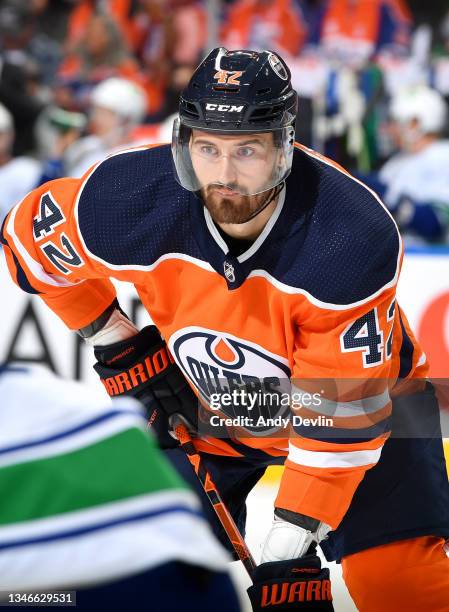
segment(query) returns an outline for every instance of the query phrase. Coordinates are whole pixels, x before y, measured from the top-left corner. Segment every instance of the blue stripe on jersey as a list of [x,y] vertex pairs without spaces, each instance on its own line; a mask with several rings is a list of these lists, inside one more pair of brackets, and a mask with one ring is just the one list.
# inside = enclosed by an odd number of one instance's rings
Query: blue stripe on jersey
[[[40,294],[40,292],[33,287],[29,281],[13,250],[11,248],[11,252],[16,269],[16,276],[17,282],[20,288],[25,292],[31,294]],[[3,222],[2,227],[0,231],[0,243],[4,245],[10,247],[4,235],[5,219]]]
[[0,456],[13,452],[38,446],[53,442],[73,435],[111,419],[124,414],[129,414],[142,419],[142,423],[146,423],[146,419],[136,411],[128,410],[112,410],[110,411],[70,429],[48,437],[17,445],[8,447],[0,448]]
[[406,244],[405,249],[405,255],[425,255],[438,256],[442,255],[449,256],[449,246],[441,245],[426,245],[428,246],[420,245],[413,245],[407,246]]
[[34,288],[29,281],[24,270],[20,264],[14,252],[11,251],[16,268],[17,272],[16,276],[17,282],[20,288],[25,292],[29,294],[39,295],[41,292]]
[[154,510],[139,513],[118,519],[103,522],[75,529],[66,530],[61,532],[33,538],[3,543],[0,542],[0,551],[8,549],[37,544],[45,543],[83,535],[104,529],[126,524],[168,514],[177,514],[179,513],[186,514],[200,518],[204,518],[202,514],[199,510],[194,510],[186,506],[174,505]]
[[391,416],[366,428],[351,428],[308,426],[294,426],[295,432],[305,438],[329,443],[348,444],[360,443],[375,439],[391,430]]
[[[237,461],[254,461],[262,468],[274,464],[282,465],[284,463],[287,450],[285,451],[285,455],[280,457],[271,455],[263,450],[251,447],[235,439],[225,438],[223,441],[233,449],[244,456],[240,457],[232,457]],[[252,438],[250,433],[246,437]],[[242,437],[243,441],[246,438]]]
[[6,239],[4,233],[6,222],[7,215],[3,220],[0,230],[0,243],[4,245],[6,245],[8,244]]
[[5,364],[0,364],[0,375],[4,374],[17,373],[29,373],[29,369],[25,367],[20,367],[12,366],[7,363],[3,363]]
[[[17,273],[16,276],[17,282],[21,289],[27,293],[32,294],[40,294],[40,292],[33,287],[29,281],[13,250],[11,251],[13,258]],[[6,223],[6,216],[2,224],[0,231],[0,243],[4,245],[9,247],[8,243],[5,236],[4,231]]]
[[410,373],[412,368],[413,362],[413,357],[414,349],[413,344],[407,333],[403,324],[402,317],[399,309],[399,316],[402,333],[402,342],[401,347],[399,352],[400,364],[400,368],[398,376],[399,379],[406,378]]

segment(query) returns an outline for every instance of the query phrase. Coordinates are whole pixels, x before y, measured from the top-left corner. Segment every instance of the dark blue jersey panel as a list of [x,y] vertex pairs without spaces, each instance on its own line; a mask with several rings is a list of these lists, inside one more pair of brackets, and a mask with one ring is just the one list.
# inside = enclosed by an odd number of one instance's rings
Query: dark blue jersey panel
[[[296,255],[279,280],[289,285],[305,289],[321,301],[339,304],[349,304],[366,298],[392,280],[395,275],[400,244],[397,231],[394,223],[383,207],[369,191],[350,177],[333,167],[300,151],[296,151],[292,173],[287,180],[287,200],[290,208],[294,199],[294,206],[305,215],[302,239],[295,248],[295,240],[288,241],[285,247],[296,249]],[[300,185],[302,195],[297,196]]]
[[189,198],[194,197],[178,185],[173,176],[170,146],[164,145],[155,148],[116,155],[103,162],[94,172],[86,183],[79,201],[79,225],[86,245],[93,254],[114,265],[150,265],[164,253],[179,252],[202,258],[192,236],[189,217]]

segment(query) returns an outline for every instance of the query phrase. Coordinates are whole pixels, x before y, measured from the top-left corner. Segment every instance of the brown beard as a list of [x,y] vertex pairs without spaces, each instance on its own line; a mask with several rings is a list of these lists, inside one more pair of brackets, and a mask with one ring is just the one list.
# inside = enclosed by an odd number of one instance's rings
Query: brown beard
[[212,218],[216,223],[231,224],[241,224],[246,222],[254,212],[261,208],[265,202],[271,195],[271,191],[250,196],[246,195],[242,195],[237,197],[229,198],[216,192],[216,186],[212,185],[202,189],[202,195],[205,207],[207,208]]

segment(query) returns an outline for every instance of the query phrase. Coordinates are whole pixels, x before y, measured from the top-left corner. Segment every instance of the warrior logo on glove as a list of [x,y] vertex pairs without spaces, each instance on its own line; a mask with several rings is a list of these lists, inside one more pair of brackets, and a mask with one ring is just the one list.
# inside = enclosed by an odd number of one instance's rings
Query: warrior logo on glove
[[275,612],[305,611],[310,612],[334,612],[332,601],[331,586],[328,568],[321,568],[321,562],[317,554],[309,554],[301,558],[283,561],[263,563],[256,567],[252,577],[254,583],[247,591],[251,601],[253,612],[261,612],[267,609],[271,609]]
[[[261,607],[277,606],[286,603],[332,601],[331,588],[330,580],[304,580],[295,582],[286,582],[279,584],[266,585],[262,587],[261,603]],[[308,570],[299,569],[300,572],[306,571],[310,573],[313,569]]]
[[[115,396],[131,391],[155,376],[166,370],[169,365],[174,363],[174,359],[165,345],[156,352],[146,356],[139,362],[135,363],[133,366],[101,380],[107,391],[110,396]],[[126,355],[134,352],[134,346],[117,354],[116,356],[106,362],[105,365],[110,365]]]

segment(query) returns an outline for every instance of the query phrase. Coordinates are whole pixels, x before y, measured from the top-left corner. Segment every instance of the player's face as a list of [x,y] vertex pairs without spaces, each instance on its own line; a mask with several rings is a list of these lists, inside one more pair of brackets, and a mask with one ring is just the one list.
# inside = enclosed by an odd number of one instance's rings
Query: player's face
[[98,106],[94,106],[91,110],[90,115],[90,121],[89,123],[90,133],[95,135],[101,138],[106,136],[115,130],[121,125],[121,121],[117,114],[106,108]]
[[271,177],[280,151],[274,145],[272,133],[249,134],[240,136],[216,134],[193,129],[190,145],[190,154],[194,171],[202,187],[201,192],[204,202],[212,217],[217,223],[244,223],[261,205],[269,196],[263,187]]
[[417,120],[410,120],[412,121],[396,122],[397,130],[396,132],[398,145],[401,150],[407,153],[412,153],[416,151],[423,137],[423,135],[419,128],[419,124]]

